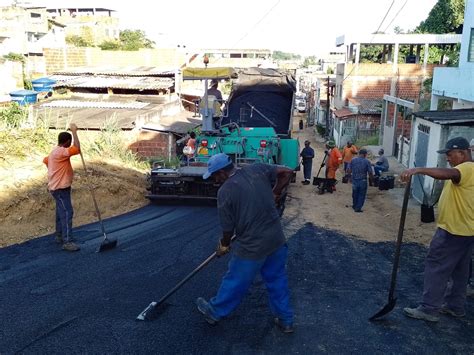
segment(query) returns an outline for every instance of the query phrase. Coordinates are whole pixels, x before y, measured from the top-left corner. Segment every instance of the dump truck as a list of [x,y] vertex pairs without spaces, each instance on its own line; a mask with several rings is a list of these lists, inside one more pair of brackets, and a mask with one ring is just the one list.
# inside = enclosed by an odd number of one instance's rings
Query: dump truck
[[[202,128],[196,139],[196,147],[193,159],[176,168],[155,167],[151,171],[149,193],[147,197],[151,200],[215,200],[219,186],[211,179],[205,181],[202,177],[207,169],[207,162],[211,156],[220,153],[225,153],[230,156],[237,167],[258,162],[284,166],[295,171],[299,169],[299,141],[290,137],[293,120],[295,81],[291,75],[272,69],[250,68],[237,72],[231,68],[185,68],[183,72],[183,80],[204,80],[205,92],[198,109],[202,117]],[[229,98],[222,111],[213,98],[207,95],[208,81],[214,79],[225,79],[234,80]],[[217,112],[220,116],[219,123],[215,120]]]

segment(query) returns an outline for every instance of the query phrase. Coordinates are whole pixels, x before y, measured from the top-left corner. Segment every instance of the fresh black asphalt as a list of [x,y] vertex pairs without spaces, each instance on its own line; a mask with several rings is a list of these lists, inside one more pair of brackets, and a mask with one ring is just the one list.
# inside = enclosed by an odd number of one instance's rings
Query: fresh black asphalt
[[214,207],[151,205],[104,222],[109,236],[119,240],[118,248],[102,253],[94,252],[100,243],[100,228],[96,223],[75,229],[75,236],[81,245],[81,251],[73,254],[59,250],[51,235],[0,250],[0,354],[104,354],[108,353],[137,354],[306,354],[324,353],[335,354],[389,354],[413,353],[424,354],[474,354],[474,301],[469,299],[466,318],[454,319],[444,315],[436,325],[406,318],[401,314],[402,307],[414,305],[421,295],[425,248],[412,244],[403,245],[397,290],[398,306],[382,321],[371,323],[367,319],[386,304],[394,247],[393,243],[368,243],[308,224],[289,237],[288,273],[296,317],[294,335],[284,335],[273,326],[264,285],[258,279],[243,303],[230,317],[214,327],[207,325],[193,303],[198,296],[209,298],[214,295],[225,270],[228,256],[213,261],[173,295],[154,321],[140,322],[134,319],[152,301],[156,301],[212,253],[220,232]]

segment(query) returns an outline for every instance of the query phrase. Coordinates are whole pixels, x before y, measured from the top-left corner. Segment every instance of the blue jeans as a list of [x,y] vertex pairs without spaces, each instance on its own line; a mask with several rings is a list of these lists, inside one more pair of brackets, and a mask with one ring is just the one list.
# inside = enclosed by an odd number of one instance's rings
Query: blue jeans
[[73,209],[71,199],[71,187],[63,189],[58,189],[50,192],[56,202],[56,235],[61,236],[65,242],[70,242],[72,237],[72,229]]
[[311,179],[312,165],[312,160],[303,163],[303,167],[304,177],[305,180],[309,180]]
[[215,317],[219,319],[228,315],[239,305],[250,287],[257,273],[260,272],[267,289],[269,297],[269,303],[272,314],[280,319],[283,324],[290,325],[293,323],[293,312],[290,302],[287,274],[286,273],[287,245],[285,244],[272,254],[260,260],[254,260],[244,259],[233,255],[228,266],[228,270],[224,276],[217,295],[211,299],[209,303]]
[[[456,312],[463,313],[466,299],[466,291],[472,251],[474,244],[474,237],[464,236],[456,236],[438,227],[431,242],[425,263],[424,280],[423,300],[421,304],[422,308],[429,313],[437,313],[445,302],[449,308]],[[449,281],[453,281],[451,287],[447,287]]]
[[364,204],[368,187],[366,179],[353,179],[352,184],[352,196],[353,202],[352,206],[355,211],[360,211],[362,208]]

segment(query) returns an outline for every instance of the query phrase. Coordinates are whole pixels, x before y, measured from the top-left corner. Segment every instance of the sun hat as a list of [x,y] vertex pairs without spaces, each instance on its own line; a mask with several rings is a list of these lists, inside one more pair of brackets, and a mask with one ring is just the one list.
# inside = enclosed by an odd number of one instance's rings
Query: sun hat
[[443,154],[455,149],[466,150],[470,149],[470,143],[463,137],[456,137],[447,141],[447,142],[444,149],[438,150],[437,153],[442,154]]
[[203,175],[203,179],[207,179],[214,173],[232,164],[232,161],[230,157],[224,153],[220,153],[213,156],[208,160],[207,165],[207,170]]

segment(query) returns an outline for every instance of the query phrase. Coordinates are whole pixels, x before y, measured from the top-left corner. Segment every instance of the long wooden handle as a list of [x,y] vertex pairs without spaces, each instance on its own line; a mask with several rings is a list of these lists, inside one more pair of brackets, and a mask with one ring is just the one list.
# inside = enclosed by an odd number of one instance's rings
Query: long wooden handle
[[[94,192],[92,188],[89,184],[90,183],[87,184],[91,194],[96,212],[97,213],[101,228],[103,234],[106,239],[107,237],[105,231],[105,230],[101,216],[101,215],[95,196]],[[85,170],[85,173],[88,177],[88,174],[84,158],[83,157],[82,151],[80,151],[80,155],[84,170]]]
[[394,258],[393,268],[392,270],[391,281],[389,293],[389,300],[393,299],[396,283],[399,264],[400,254],[406,216],[411,186],[411,177],[406,186],[404,195],[400,220],[397,239],[396,244],[396,248]]

